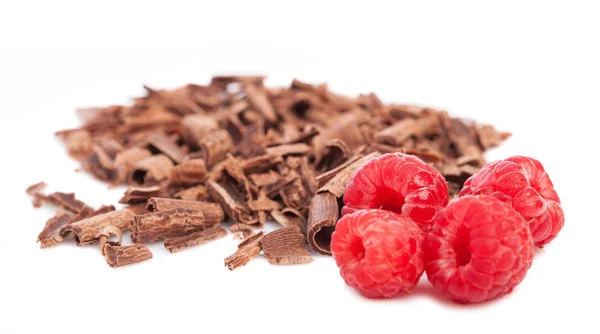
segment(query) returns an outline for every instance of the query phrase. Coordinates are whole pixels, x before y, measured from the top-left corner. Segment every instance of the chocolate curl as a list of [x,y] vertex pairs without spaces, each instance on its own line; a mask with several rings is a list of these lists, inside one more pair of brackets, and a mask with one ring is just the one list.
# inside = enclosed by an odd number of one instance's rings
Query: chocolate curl
[[261,242],[264,236],[263,232],[262,232],[248,238],[242,242],[238,245],[238,250],[232,255],[224,259],[225,266],[230,270],[234,270],[240,267],[245,265],[252,260],[258,256],[262,249]]
[[187,186],[196,185],[201,183],[205,181],[208,175],[206,166],[204,160],[200,159],[194,159],[186,162],[171,169],[168,180],[168,186],[170,187]]
[[207,182],[207,189],[212,199],[219,203],[230,218],[235,222],[250,225],[258,222],[258,218],[256,215],[242,200],[234,199],[226,189],[216,182],[211,180]]
[[[98,236],[101,251],[103,256],[105,253],[105,245],[109,244],[113,246],[122,246],[122,231],[118,228],[114,226],[105,226],[100,232]],[[111,236],[115,236],[118,238],[118,242],[110,242],[108,241]]]
[[186,141],[191,147],[195,149],[199,149],[201,147],[197,144],[200,143],[207,134],[211,132],[219,129],[219,125],[218,121],[214,118],[209,116],[198,114],[192,114],[184,117],[181,122],[185,130],[185,135]]
[[227,153],[232,152],[233,150],[233,142],[230,134],[225,130],[216,130],[206,135],[199,145],[202,153],[203,159],[205,161],[206,165],[210,167],[223,160],[227,157]]
[[131,237],[133,242],[138,243],[148,243],[158,241],[167,238],[175,237],[202,230],[207,227],[204,216],[201,212],[187,209],[173,209],[160,212],[154,212],[134,217]]
[[122,198],[120,199],[119,203],[126,204],[130,204],[145,203],[149,199],[153,197],[158,196],[161,190],[159,186],[155,186],[151,187],[130,187],[126,192]]
[[263,90],[258,89],[256,86],[251,85],[247,85],[244,87],[244,91],[248,100],[253,108],[258,111],[263,115],[265,119],[272,123],[277,121],[277,115],[274,109]]
[[73,233],[77,245],[80,246],[91,244],[97,241],[101,231],[107,226],[113,226],[118,228],[122,231],[129,231],[131,227],[131,223],[135,214],[131,210],[123,209],[124,210],[114,211],[87,218],[77,222],[69,224],[61,229],[60,234],[62,238],[66,237],[69,233]]
[[180,200],[164,198],[153,198],[148,201],[147,209],[152,212],[162,212],[177,209],[182,209],[194,211],[201,213],[204,216],[205,224],[212,226],[224,220],[225,214],[223,210],[219,204],[210,202]]
[[152,258],[153,256],[150,250],[146,246],[142,245],[116,246],[111,245],[110,243],[106,243],[103,248],[104,255],[106,260],[110,267],[115,268],[123,266],[141,262],[146,261]]
[[307,225],[308,232],[307,235],[308,242],[311,248],[315,251],[325,255],[331,255],[330,242],[331,244],[331,236],[335,230],[335,227],[339,218],[339,212],[338,201],[335,195],[329,192],[323,192],[314,196],[311,202],[310,207]]
[[152,156],[151,150],[133,147],[120,152],[117,154],[114,161],[114,165],[117,171],[118,175],[118,182],[126,182],[128,176],[132,174],[135,168],[136,163]]
[[279,224],[283,227],[290,227],[294,226],[299,228],[304,235],[308,234],[307,233],[307,222],[305,216],[299,211],[295,209],[291,208],[286,208],[282,210],[272,210],[270,213],[271,217]]
[[180,148],[170,139],[162,133],[155,133],[148,136],[148,144],[150,148],[160,152],[172,159],[175,163],[180,164],[184,158],[184,154]]
[[49,219],[46,223],[44,229],[40,233],[37,238],[37,242],[40,242],[41,248],[47,248],[53,246],[57,244],[63,240],[59,232],[62,227],[66,225],[72,220],[74,216],[71,213],[57,212],[55,216]]
[[177,199],[192,201],[204,201],[208,199],[208,191],[204,185],[199,185],[185,189],[178,191],[172,196]]
[[261,240],[264,256],[271,265],[288,265],[309,263],[314,261],[306,249],[306,242],[305,237],[297,226],[287,227],[288,228],[279,229],[269,233]]
[[136,163],[130,178],[131,183],[142,185],[153,185],[167,178],[169,174],[170,169],[174,167],[172,160],[165,155],[161,154],[142,159]]
[[227,231],[219,225],[212,226],[214,227],[207,228],[202,231],[195,232],[184,236],[172,238],[165,239],[164,244],[165,248],[172,253],[176,252],[207,243],[211,241],[217,240],[223,238],[227,235]]

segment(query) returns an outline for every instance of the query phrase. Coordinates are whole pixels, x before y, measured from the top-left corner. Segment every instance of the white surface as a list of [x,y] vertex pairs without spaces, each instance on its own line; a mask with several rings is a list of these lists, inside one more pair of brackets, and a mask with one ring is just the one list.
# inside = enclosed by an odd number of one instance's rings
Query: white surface
[[[0,286],[0,333],[212,332],[365,332],[502,333],[523,331],[597,333],[598,271],[598,160],[599,64],[597,7],[592,3],[568,2],[563,7],[547,2],[501,2],[493,6],[480,3],[447,2],[383,5],[370,1],[356,5],[303,1],[263,4],[256,1],[163,4],[62,1],[15,2],[0,4],[0,133],[1,145]],[[51,210],[33,210],[23,190],[30,184],[44,179],[55,190],[75,191],[81,199],[95,206],[117,202],[123,189],[110,190],[84,174],[72,172],[78,164],[67,157],[52,132],[78,124],[73,112],[76,107],[123,103],[142,92],[142,84],[165,89],[190,82],[207,82],[214,73],[268,73],[270,85],[288,84],[293,77],[308,81],[327,81],[333,90],[347,94],[374,91],[385,101],[412,102],[445,108],[453,114],[491,123],[514,133],[514,137],[487,157],[493,159],[519,154],[535,156],[545,164],[560,195],[566,215],[566,225],[557,239],[537,255],[525,281],[508,297],[479,306],[460,306],[438,299],[425,280],[409,296],[383,301],[365,300],[344,285],[331,258],[316,256],[314,264],[276,268],[260,258],[233,273],[223,268],[223,258],[233,252],[237,243],[232,237],[171,256],[159,244],[151,246],[155,258],[145,263],[115,270],[107,267],[96,246],[79,248],[68,242],[42,251],[34,241]]]

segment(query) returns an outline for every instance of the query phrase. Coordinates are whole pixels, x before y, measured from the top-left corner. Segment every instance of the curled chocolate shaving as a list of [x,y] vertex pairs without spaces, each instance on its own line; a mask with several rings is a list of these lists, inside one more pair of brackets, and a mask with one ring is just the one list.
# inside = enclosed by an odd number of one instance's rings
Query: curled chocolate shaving
[[145,203],[149,199],[153,197],[158,196],[161,190],[161,188],[157,186],[151,187],[130,187],[123,196],[124,197],[120,199],[119,203],[126,204],[130,204]]
[[[108,243],[113,246],[122,246],[122,231],[118,227],[112,226],[105,226],[100,232],[98,236],[101,251],[103,256],[105,253],[105,245]],[[109,242],[108,239],[114,236],[118,238],[118,242]]]
[[160,133],[152,133],[148,138],[148,144],[151,150],[155,150],[159,152],[172,159],[175,163],[180,164],[184,158],[184,154],[179,146],[178,146],[166,136]]
[[342,170],[340,171],[326,183],[321,187],[319,188],[318,193],[325,192],[327,191],[335,195],[336,197],[340,198],[344,195],[345,188],[355,170],[357,169],[369,160],[380,155],[379,152],[374,152],[369,154],[358,159],[352,163],[348,165]]
[[204,217],[206,225],[214,225],[224,220],[224,214],[223,210],[219,204],[210,202],[180,200],[164,198],[153,198],[148,201],[147,209],[152,212],[161,212],[179,209],[189,210],[201,213]]
[[168,181],[168,185],[171,187],[184,186],[190,186],[199,184],[205,181],[208,176],[206,166],[203,159],[192,159],[180,165],[176,166],[170,170]]
[[60,236],[64,238],[69,234],[73,233],[77,245],[80,246],[91,244],[97,241],[99,234],[105,226],[114,226],[118,228],[122,231],[129,231],[134,216],[133,212],[127,209],[117,211],[114,211],[87,218],[64,226],[60,231]]
[[307,232],[307,222],[305,216],[299,211],[295,209],[291,208],[286,208],[282,210],[271,210],[270,214],[274,221],[281,225],[283,227],[289,227],[294,226],[299,228],[305,236]]
[[130,179],[131,183],[142,185],[154,185],[168,177],[170,169],[174,167],[173,161],[165,155],[161,154],[146,158],[137,162],[131,174]]
[[59,232],[61,228],[70,222],[73,217],[71,213],[57,212],[55,216],[49,219],[46,223],[44,228],[38,236],[37,241],[41,243],[41,248],[47,248],[53,246],[57,244],[63,240]]
[[55,205],[61,208],[73,213],[77,213],[87,206],[86,204],[76,198],[74,193],[55,192],[45,197],[46,200]]
[[193,148],[196,149],[200,148],[199,144],[207,134],[211,132],[219,129],[219,125],[218,121],[214,118],[206,115],[196,114],[191,114],[184,117],[181,122],[185,130],[186,130],[185,135],[187,143]]
[[261,242],[264,236],[261,232],[254,237],[248,238],[240,244],[237,251],[232,255],[224,259],[225,266],[230,270],[234,270],[242,266],[244,266],[249,262],[258,256],[262,249]]
[[208,198],[208,191],[204,185],[198,185],[185,189],[181,190],[177,192],[173,195],[174,198],[183,200],[192,201],[206,201]]
[[221,185],[214,181],[207,181],[207,188],[211,198],[221,205],[227,215],[235,222],[250,225],[258,222],[258,216],[247,206],[243,200],[233,198],[231,194]]
[[269,233],[261,240],[264,256],[270,264],[277,265],[285,265],[309,263],[314,261],[306,249],[306,242],[305,237],[300,231],[299,227],[286,227]]
[[31,196],[33,197],[32,204],[35,208],[38,208],[42,206],[44,197],[43,192],[47,186],[48,185],[44,182],[40,182],[30,186],[26,189],[26,193]]
[[132,147],[121,152],[117,154],[114,161],[114,165],[118,173],[118,181],[123,182],[127,181],[127,177],[133,173],[135,166],[139,161],[143,160],[152,156],[151,150],[136,147]]
[[167,250],[172,253],[176,252],[192,247],[200,245],[219,239],[223,238],[227,235],[227,231],[219,225],[215,225],[215,226],[196,232],[181,237],[169,238],[164,240],[164,245]]
[[230,134],[225,130],[216,130],[206,135],[204,139],[200,144],[200,150],[201,150],[203,159],[207,166],[212,166],[226,158],[229,152],[233,151],[233,142]]
[[152,258],[153,256],[149,249],[143,245],[115,246],[111,245],[110,243],[106,243],[103,248],[103,252],[106,260],[110,267],[116,268],[123,266],[141,262],[146,261]]
[[167,238],[175,237],[202,230],[207,227],[215,225],[207,225],[205,218],[202,212],[186,209],[179,208],[170,210],[158,212],[153,212],[139,216],[135,216],[133,220],[131,237],[133,242],[138,243],[148,243],[158,241]]
[[339,218],[339,212],[338,201],[335,195],[329,192],[323,192],[314,196],[311,202],[307,224],[308,226],[308,231],[307,236],[309,245],[313,250],[326,255],[331,255],[330,242],[331,244],[331,236],[335,230],[335,227]]

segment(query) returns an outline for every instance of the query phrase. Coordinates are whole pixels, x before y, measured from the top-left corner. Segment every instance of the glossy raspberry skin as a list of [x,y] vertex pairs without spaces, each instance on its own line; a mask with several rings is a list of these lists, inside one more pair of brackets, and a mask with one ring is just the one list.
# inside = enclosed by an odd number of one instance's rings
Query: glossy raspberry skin
[[342,216],[360,209],[380,209],[395,212],[410,218],[418,224],[423,230],[427,231],[437,212],[448,204],[448,189],[445,179],[436,169],[413,156],[400,153],[390,153],[371,159],[355,171],[346,188],[344,196],[344,207],[342,211]]
[[513,206],[516,211],[520,213],[529,224],[536,246],[543,247],[555,238],[564,225],[564,216],[557,193],[554,189],[551,181],[540,162],[532,158],[521,156],[516,156],[487,164],[481,170],[466,181],[459,196],[472,195],[488,195],[493,196]]
[[534,246],[532,236],[525,220],[510,206],[491,196],[464,196],[452,202],[439,213],[424,243],[427,277],[434,287],[452,300],[461,303],[477,303],[495,299],[511,292],[515,286],[523,280],[532,263]]
[[335,260],[340,270],[341,275],[347,284],[355,288],[361,295],[371,298],[378,298],[393,297],[399,295],[415,286],[424,272],[424,254],[422,246],[424,241],[424,233],[414,222],[407,218],[389,211],[377,210],[359,210],[340,219],[332,236],[331,249]]

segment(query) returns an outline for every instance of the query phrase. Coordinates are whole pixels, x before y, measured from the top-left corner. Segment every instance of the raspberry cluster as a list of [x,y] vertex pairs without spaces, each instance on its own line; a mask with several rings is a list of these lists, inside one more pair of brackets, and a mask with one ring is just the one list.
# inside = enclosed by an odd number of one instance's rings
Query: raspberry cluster
[[355,172],[347,186],[341,218],[332,237],[331,249],[342,276],[347,284],[355,288],[362,295],[373,298],[392,297],[408,291],[418,283],[424,270],[433,286],[445,296],[458,303],[477,303],[496,299],[511,292],[524,278],[532,263],[535,246],[542,247],[555,238],[564,224],[564,216],[558,196],[548,176],[540,162],[532,158],[517,156],[488,164],[466,181],[460,197],[448,203],[448,190],[443,178],[435,169],[415,157],[399,153],[381,155],[369,161]]

